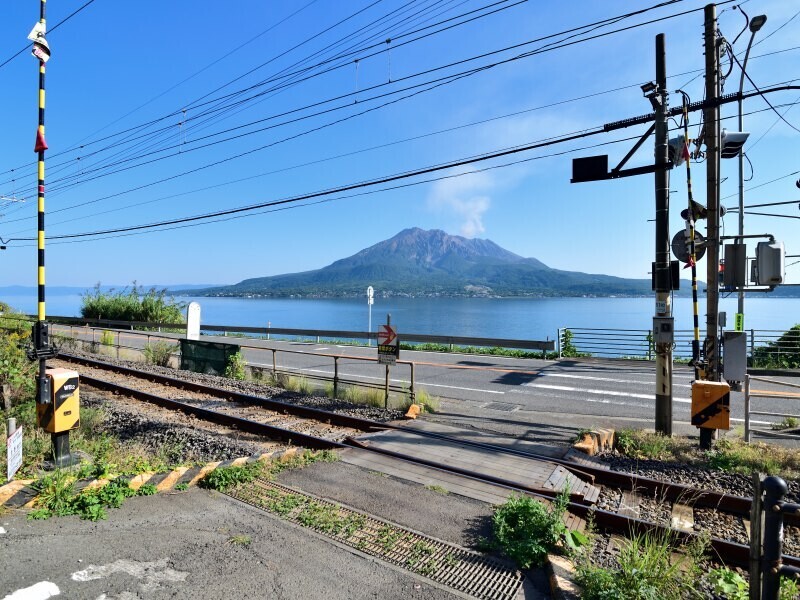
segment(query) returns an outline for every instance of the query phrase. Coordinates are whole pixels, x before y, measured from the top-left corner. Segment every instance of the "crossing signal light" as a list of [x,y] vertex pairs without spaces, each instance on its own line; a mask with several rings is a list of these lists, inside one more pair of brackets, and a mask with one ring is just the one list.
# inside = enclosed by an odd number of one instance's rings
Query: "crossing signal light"
[[692,212],[692,218],[690,219],[689,209],[687,208],[681,211],[680,216],[686,221],[692,220],[696,221],[700,219],[707,219],[707,208],[698,202],[693,201],[691,202]]

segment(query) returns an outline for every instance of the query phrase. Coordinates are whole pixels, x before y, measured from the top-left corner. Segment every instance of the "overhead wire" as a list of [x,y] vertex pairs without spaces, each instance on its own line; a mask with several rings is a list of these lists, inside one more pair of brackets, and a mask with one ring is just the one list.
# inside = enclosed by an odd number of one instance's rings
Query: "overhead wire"
[[[425,82],[386,94],[387,95],[430,84],[471,75],[511,62],[522,59],[541,53],[592,40],[646,25],[694,12],[701,9],[692,9],[679,13],[675,13],[654,19],[586,37],[577,40],[565,41],[561,40],[548,44],[544,47],[528,51],[513,57],[497,61],[497,62],[479,66],[469,70]],[[566,32],[561,32],[557,34],[553,34],[507,47],[432,68],[397,79],[393,83],[417,77],[475,60],[525,46],[535,42],[561,35]],[[350,92],[293,110],[280,113],[281,116],[337,100],[352,96],[353,92]],[[595,25],[591,24],[566,31],[571,32]],[[388,85],[388,83],[374,85],[370,89],[374,89]],[[152,160],[142,164],[152,164]],[[244,154],[236,155],[238,158]],[[341,108],[347,108],[344,104]],[[54,191],[60,188],[56,187]]]

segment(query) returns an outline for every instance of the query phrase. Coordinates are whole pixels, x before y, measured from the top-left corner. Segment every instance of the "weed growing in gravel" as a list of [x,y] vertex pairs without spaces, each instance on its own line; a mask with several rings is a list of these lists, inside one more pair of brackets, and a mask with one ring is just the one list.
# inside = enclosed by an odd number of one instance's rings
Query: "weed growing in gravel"
[[528,568],[532,565],[538,566],[544,563],[547,553],[553,551],[561,540],[571,547],[585,544],[588,540],[581,534],[567,530],[563,519],[569,499],[569,491],[565,490],[548,506],[527,496],[514,495],[504,504],[496,509],[493,516],[493,530],[496,546],[523,568]]
[[110,346],[114,345],[114,336],[113,332],[106,330],[101,332],[100,340],[100,344],[104,346]]
[[144,356],[147,363],[163,367],[169,367],[171,355],[176,351],[176,346],[167,342],[160,342],[148,343],[142,350]]
[[225,370],[224,376],[232,379],[244,381],[246,378],[246,368],[247,364],[243,356],[241,351],[239,351],[229,357]]
[[180,483],[179,483],[174,486],[174,490],[180,492],[185,491],[189,489],[189,487],[188,483],[182,482]]
[[447,495],[449,494],[449,490],[439,485],[426,485],[425,488],[434,492],[439,493],[437,494]]
[[797,478],[800,473],[800,450],[756,442],[748,444],[738,440],[721,439],[716,442],[713,450],[705,453],[710,467],[745,474],[755,471],[764,472],[770,475],[779,475],[789,478]]
[[308,380],[304,377],[287,376],[283,380],[282,387],[288,391],[305,395],[311,395],[312,391],[312,387]]
[[577,581],[583,588],[585,600],[638,600],[642,599],[677,600],[689,597],[701,597],[698,583],[701,577],[701,564],[708,542],[707,538],[699,537],[682,547],[683,554],[678,555],[673,552],[674,539],[668,535],[647,533],[625,540],[617,558],[618,568],[609,569],[595,565],[586,554],[580,553],[577,562]]

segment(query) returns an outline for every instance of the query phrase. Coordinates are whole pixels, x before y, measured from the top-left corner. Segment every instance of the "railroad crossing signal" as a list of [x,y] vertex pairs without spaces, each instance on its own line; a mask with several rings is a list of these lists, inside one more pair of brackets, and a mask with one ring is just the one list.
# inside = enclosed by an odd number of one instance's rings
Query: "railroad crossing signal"
[[381,325],[377,333],[378,345],[378,360],[380,364],[395,365],[396,361],[399,357],[399,341],[395,327],[388,323]]

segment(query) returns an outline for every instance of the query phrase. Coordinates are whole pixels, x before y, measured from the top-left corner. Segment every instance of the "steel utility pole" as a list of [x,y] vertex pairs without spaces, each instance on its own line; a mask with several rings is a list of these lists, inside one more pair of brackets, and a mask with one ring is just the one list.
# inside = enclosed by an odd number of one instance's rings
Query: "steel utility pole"
[[[669,161],[668,146],[668,113],[667,108],[668,98],[666,77],[665,34],[657,34],[656,39],[656,79],[658,104],[656,106],[655,135],[655,162],[657,167],[655,171],[655,254],[654,277],[656,285],[655,317],[668,318],[672,316],[671,301],[670,297],[672,284],[670,260],[669,219],[669,170],[665,167]],[[670,436],[672,432],[672,342],[656,342],[656,395],[655,428],[657,432]]]
[[[706,187],[707,197],[707,302],[705,352],[706,380],[713,381],[720,381],[720,360],[717,334],[719,326],[719,279],[718,272],[720,248],[719,231],[720,218],[719,199],[720,153],[719,105],[713,105],[703,111],[705,134],[707,177]],[[707,101],[714,102],[719,98],[719,47],[717,43],[717,28],[716,5],[710,4],[705,7],[704,39],[705,57],[705,96]],[[710,448],[715,429],[700,428],[700,448]]]

